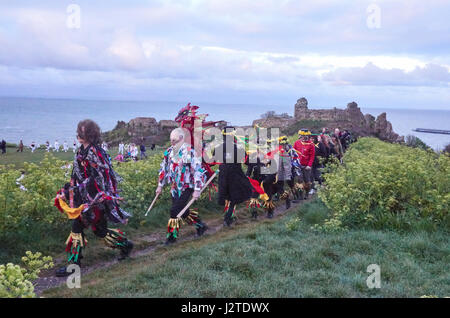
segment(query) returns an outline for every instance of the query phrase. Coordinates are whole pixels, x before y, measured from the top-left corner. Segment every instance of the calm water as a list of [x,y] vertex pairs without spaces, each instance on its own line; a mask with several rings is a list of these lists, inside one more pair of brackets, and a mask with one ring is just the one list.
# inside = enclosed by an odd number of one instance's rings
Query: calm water
[[[116,124],[118,120],[128,121],[136,117],[153,117],[158,120],[165,119],[173,119],[181,107],[187,103],[166,102],[85,101],[79,100],[11,98],[0,98],[0,139],[4,138],[7,142],[18,143],[21,138],[27,146],[33,141],[43,144],[48,140],[52,143],[57,139],[61,145],[65,140],[70,144],[74,140],[76,127],[78,121],[88,118],[95,120],[100,126],[103,131],[111,130]],[[392,123],[394,131],[402,135],[414,134],[434,148],[442,149],[446,144],[450,143],[450,135],[443,135],[419,133],[413,132],[412,128],[430,128],[450,130],[450,111],[437,110],[372,109],[362,108],[364,114],[369,113],[376,116],[385,111],[387,115],[387,119]],[[294,105],[224,105],[208,103],[197,103],[200,107],[200,113],[210,113],[209,120],[225,120],[234,125],[248,125],[262,114],[269,110],[274,110],[278,113],[286,112],[293,115]]]

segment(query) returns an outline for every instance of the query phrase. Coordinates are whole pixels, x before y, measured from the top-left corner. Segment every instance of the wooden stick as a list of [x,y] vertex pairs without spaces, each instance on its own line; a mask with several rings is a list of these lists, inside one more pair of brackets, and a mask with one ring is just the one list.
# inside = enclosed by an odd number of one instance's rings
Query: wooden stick
[[[190,206],[194,203],[196,199],[194,198],[192,198],[182,211],[177,215],[177,218],[180,218]],[[215,177],[218,174],[219,170],[216,170],[216,171],[210,178],[206,183],[204,187],[200,190],[200,194],[203,192]]]
[[152,208],[154,204],[159,196],[160,193],[158,193],[155,197],[148,209],[146,213],[145,214],[146,217],[147,215]]

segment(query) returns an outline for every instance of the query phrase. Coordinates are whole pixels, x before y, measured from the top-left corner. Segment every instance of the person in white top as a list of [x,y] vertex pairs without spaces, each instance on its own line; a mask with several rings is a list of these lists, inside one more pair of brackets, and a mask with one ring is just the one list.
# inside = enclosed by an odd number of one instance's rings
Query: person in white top
[[108,150],[108,144],[105,142],[103,142],[101,147],[105,150],[106,153]]
[[36,148],[36,145],[34,141],[31,143],[30,149],[31,147],[31,151],[33,154]]
[[46,151],[49,152],[50,152],[51,145],[50,144],[48,140],[46,143]]
[[73,152],[76,153],[77,147],[77,143],[74,139],[73,146]]
[[63,146],[64,153],[65,152],[69,151],[68,150],[68,145],[66,141],[64,141]]
[[55,144],[54,151],[59,152],[59,143],[57,139],[55,142]]
[[119,154],[122,154],[123,156],[124,149],[124,145],[121,141],[121,143],[119,143]]

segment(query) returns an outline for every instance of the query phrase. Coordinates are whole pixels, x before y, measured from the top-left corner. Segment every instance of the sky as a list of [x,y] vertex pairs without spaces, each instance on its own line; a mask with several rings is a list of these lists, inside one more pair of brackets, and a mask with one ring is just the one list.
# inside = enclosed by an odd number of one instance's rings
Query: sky
[[361,107],[450,109],[450,1],[438,0],[370,0],[317,0],[311,1],[289,0],[207,0],[145,1],[132,0],[62,1],[8,1],[0,0],[0,96],[121,100],[145,100],[207,102],[216,103],[294,105],[297,99],[304,96],[312,107],[339,107],[355,100]]

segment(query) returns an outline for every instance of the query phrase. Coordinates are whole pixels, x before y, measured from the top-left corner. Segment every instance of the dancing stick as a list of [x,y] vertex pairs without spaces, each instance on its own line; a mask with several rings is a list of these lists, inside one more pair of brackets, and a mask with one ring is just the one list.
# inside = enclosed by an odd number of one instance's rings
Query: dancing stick
[[[180,218],[190,206],[194,203],[196,199],[194,198],[192,198],[182,211],[177,215],[177,218]],[[209,179],[206,183],[204,187],[200,190],[200,194],[204,191],[211,182],[219,172],[219,170],[216,170],[216,171]]]
[[145,214],[146,217],[147,215],[152,208],[158,197],[159,197],[160,193],[158,193],[155,197],[150,206]]

